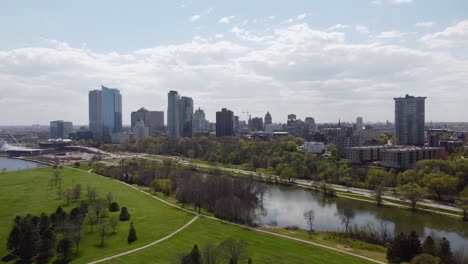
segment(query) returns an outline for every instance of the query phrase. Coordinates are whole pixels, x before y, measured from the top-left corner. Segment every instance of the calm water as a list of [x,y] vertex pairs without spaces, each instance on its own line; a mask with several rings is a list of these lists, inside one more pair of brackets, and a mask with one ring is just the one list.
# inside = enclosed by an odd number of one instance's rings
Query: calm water
[[0,157],[0,171],[3,171],[4,168],[8,171],[22,170],[27,169],[31,169],[44,167],[46,166],[35,162],[21,160],[8,158],[2,157]]
[[336,212],[345,208],[350,208],[354,214],[350,225],[357,224],[359,227],[367,224],[373,224],[376,228],[383,222],[388,224],[388,227],[397,232],[408,232],[412,230],[416,231],[420,236],[426,236],[430,234],[434,234],[438,237],[446,237],[451,243],[452,249],[456,250],[462,248],[468,253],[468,223],[455,218],[445,216],[419,212],[415,213],[408,210],[395,208],[379,208],[375,205],[371,203],[342,198],[324,198],[319,194],[306,190],[269,184],[264,197],[263,205],[264,209],[257,217],[256,222],[267,225],[286,226],[296,225],[302,228],[307,229],[306,223],[303,216],[304,211],[312,209],[315,213],[314,229],[323,231],[344,230],[339,219],[335,215]]

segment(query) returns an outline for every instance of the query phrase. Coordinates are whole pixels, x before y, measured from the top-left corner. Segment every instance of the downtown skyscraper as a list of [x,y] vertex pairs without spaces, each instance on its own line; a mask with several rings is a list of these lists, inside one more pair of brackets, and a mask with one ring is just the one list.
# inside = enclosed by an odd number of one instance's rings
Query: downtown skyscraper
[[177,91],[169,91],[168,96],[167,125],[168,135],[172,137],[192,137],[193,115],[193,102],[192,98],[188,97],[180,97]]
[[106,142],[111,142],[115,141],[122,130],[122,97],[118,89],[108,88],[104,86],[101,86],[101,90],[94,90],[89,92],[89,124],[90,130],[93,134],[93,138],[99,140]]
[[416,97],[407,95],[404,97],[394,98],[395,102],[395,113],[396,145],[406,145],[423,146],[424,144],[425,106],[425,101],[426,97]]

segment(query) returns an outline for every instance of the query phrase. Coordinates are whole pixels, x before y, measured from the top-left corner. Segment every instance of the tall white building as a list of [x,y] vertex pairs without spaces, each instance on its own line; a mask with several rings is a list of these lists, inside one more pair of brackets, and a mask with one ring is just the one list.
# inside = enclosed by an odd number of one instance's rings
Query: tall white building
[[200,108],[196,110],[195,111],[193,115],[193,132],[196,133],[200,133],[207,132],[209,129],[209,123],[206,119],[204,111]]
[[356,122],[356,130],[358,130],[359,131],[363,129],[363,118],[361,117],[357,117]]
[[426,97],[416,97],[407,95],[402,98],[394,98],[395,102],[395,118],[396,140],[396,145],[408,145],[423,146],[425,141],[424,136],[425,114],[425,101]]
[[133,128],[133,137],[137,139],[142,138],[148,137],[149,135],[149,127],[147,127],[142,119],[141,119],[139,120],[138,120]]

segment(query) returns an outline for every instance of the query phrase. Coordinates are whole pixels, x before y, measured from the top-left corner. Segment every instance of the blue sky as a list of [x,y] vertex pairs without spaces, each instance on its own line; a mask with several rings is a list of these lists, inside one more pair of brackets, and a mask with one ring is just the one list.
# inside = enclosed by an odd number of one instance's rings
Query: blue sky
[[[468,85],[465,76],[468,69],[468,1],[404,0],[303,1],[31,1],[0,0],[0,94],[0,112],[8,111],[9,116],[0,120],[1,125],[44,123],[54,119],[66,119],[78,124],[87,124],[86,98],[88,90],[95,89],[102,84],[119,88],[123,93],[124,123],[129,123],[130,112],[143,106],[149,109],[165,110],[167,91],[173,89],[193,98],[196,106],[204,108],[209,119],[214,120],[215,110],[226,106],[238,113],[248,110],[260,116],[270,110],[274,122],[284,122],[288,113],[297,113],[299,117],[314,116],[318,122],[327,122],[339,119],[353,121],[356,116],[363,116],[365,120],[378,121],[393,120],[393,97],[409,93],[428,97],[426,110],[428,120],[467,121],[462,109],[468,97]],[[25,111],[12,111],[12,106]]]

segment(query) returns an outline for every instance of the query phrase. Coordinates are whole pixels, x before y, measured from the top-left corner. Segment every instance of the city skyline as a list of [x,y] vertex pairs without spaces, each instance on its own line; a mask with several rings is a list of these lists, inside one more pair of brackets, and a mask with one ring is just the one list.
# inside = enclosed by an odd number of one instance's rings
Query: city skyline
[[[253,117],[263,117],[268,110],[271,114],[274,122],[285,122],[287,113],[294,113],[301,119],[312,115],[318,123],[342,121],[354,122],[357,116],[362,116],[366,122],[394,120],[392,98],[408,94],[428,97],[426,104],[426,121],[467,121],[462,109],[468,99],[466,75],[468,68],[466,45],[468,41],[468,16],[463,12],[468,6],[466,1],[432,1],[363,0],[350,3],[334,1],[311,3],[304,1],[271,4],[261,1],[254,3],[243,1],[234,3],[198,2],[158,3],[142,1],[137,5],[119,3],[99,2],[80,1],[71,7],[62,3],[51,5],[4,0],[0,5],[0,29],[4,37],[0,47],[0,112],[9,114],[2,117],[0,125],[48,124],[50,120],[69,120],[78,125],[87,125],[88,114],[82,110],[87,103],[86,92],[102,85],[118,88],[123,96],[123,124],[130,125],[130,113],[141,107],[163,111],[167,108],[167,91],[176,90],[193,98],[195,108],[204,108],[207,120],[215,120],[216,110],[226,107],[245,120],[244,112],[250,112]],[[31,25],[10,27],[11,23]]]

